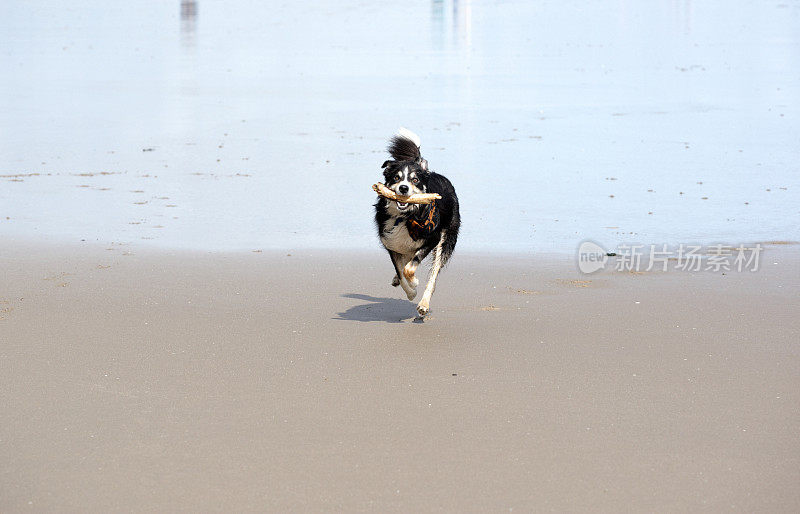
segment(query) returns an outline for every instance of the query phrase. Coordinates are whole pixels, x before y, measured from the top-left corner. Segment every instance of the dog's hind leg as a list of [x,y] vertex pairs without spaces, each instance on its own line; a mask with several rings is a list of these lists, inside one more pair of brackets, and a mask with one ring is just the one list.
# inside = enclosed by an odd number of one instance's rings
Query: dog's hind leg
[[433,259],[427,285],[422,298],[417,307],[417,311],[420,316],[423,317],[428,314],[430,307],[430,303],[431,297],[435,289],[436,280],[439,272],[444,264],[443,253],[443,246],[446,236],[446,231],[442,231],[440,239],[433,251],[434,253]]
[[400,276],[401,278],[401,273],[400,269],[398,269],[396,260],[398,255],[391,250],[387,250],[389,255],[392,263],[395,270],[395,273],[392,279],[391,284],[394,288],[400,285],[401,281]]

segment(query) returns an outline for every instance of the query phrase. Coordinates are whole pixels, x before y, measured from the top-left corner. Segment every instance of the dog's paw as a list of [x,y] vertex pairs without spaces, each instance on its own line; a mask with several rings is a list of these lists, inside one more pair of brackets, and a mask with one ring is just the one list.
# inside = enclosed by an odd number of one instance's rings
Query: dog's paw
[[391,285],[394,287],[398,287],[400,284],[400,280],[398,276],[396,275],[392,278]]
[[414,288],[409,290],[405,290],[407,297],[409,301],[413,301],[416,297],[417,296],[417,292],[416,288]]
[[426,301],[422,301],[418,304],[416,309],[420,317],[422,317],[426,316],[429,312],[430,311],[428,302]]

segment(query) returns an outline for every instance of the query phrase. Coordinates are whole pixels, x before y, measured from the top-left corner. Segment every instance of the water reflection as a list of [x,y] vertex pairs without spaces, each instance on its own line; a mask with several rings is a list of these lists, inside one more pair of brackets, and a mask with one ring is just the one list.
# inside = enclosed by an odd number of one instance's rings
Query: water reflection
[[692,15],[693,9],[691,0],[675,0],[674,10],[682,25],[683,32],[689,35],[692,31]]
[[444,49],[444,43],[445,27],[444,20],[445,16],[444,9],[444,0],[432,0],[431,5],[431,32],[433,45],[434,49],[440,51]]
[[453,0],[453,34],[454,42],[458,47],[463,42],[465,47],[468,48],[472,45],[472,11],[471,0]]
[[462,48],[468,49],[472,44],[472,7],[471,0],[431,0],[431,27],[433,47],[437,50],[454,50]]
[[196,47],[196,26],[198,11],[198,2],[195,0],[181,0],[180,7],[181,31],[181,39],[183,47],[188,49]]

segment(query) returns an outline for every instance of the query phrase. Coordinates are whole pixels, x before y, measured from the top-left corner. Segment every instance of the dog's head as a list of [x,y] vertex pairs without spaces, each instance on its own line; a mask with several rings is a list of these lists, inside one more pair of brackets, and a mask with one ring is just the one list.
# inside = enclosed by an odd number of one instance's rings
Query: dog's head
[[[397,194],[406,196],[414,194],[427,192],[429,173],[427,169],[427,161],[423,159],[419,161],[401,161],[387,160],[382,166],[386,186]],[[391,214],[395,215],[413,213],[420,209],[420,205],[393,201],[388,201],[388,208]]]

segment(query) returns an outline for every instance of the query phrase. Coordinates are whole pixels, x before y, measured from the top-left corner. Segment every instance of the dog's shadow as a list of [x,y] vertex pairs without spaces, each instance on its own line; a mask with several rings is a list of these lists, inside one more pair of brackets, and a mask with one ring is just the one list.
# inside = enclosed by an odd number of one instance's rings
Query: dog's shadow
[[414,319],[415,323],[423,321],[418,316],[413,304],[406,300],[391,298],[380,298],[358,293],[342,294],[342,297],[368,301],[368,303],[358,305],[351,307],[344,312],[340,312],[332,319],[366,322],[380,321],[391,323],[400,323],[409,319]]

